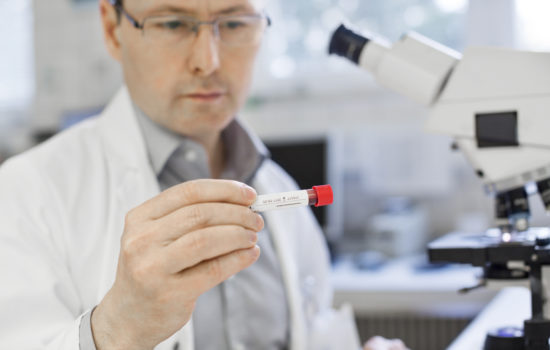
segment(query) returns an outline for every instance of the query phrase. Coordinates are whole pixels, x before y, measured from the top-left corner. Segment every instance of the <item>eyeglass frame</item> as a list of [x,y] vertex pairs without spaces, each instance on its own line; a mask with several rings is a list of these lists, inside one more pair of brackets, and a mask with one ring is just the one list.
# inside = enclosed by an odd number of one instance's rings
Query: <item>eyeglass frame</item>
[[[150,17],[146,17],[141,23],[129,14],[125,9],[122,4],[120,0],[108,0],[111,5],[127,18],[134,28],[141,30],[143,34],[145,22],[148,18],[153,18],[154,16]],[[215,31],[215,32],[219,37],[218,27],[220,19],[231,18],[232,16],[221,17],[210,21],[202,21],[189,16],[177,16],[179,17],[193,19],[195,20],[193,31],[197,34],[201,25],[212,25]],[[254,15],[247,15],[245,16],[260,18],[265,18],[267,21],[267,27],[271,26],[272,22],[270,17],[264,14],[256,14]]]

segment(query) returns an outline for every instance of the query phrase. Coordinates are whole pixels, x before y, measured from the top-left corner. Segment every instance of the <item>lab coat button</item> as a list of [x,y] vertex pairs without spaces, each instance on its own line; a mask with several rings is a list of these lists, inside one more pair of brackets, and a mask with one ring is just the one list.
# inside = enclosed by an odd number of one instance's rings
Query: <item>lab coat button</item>
[[196,161],[197,157],[197,152],[193,150],[189,150],[191,151],[186,152],[185,157],[186,161],[192,162]]
[[245,350],[245,346],[241,343],[234,343],[232,349],[233,350]]

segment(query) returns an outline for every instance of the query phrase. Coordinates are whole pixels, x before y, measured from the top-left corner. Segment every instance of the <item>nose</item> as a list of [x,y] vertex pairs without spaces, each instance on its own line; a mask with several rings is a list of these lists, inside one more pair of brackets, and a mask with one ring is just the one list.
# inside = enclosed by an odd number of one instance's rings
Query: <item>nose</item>
[[188,48],[189,51],[190,49],[188,62],[190,71],[194,74],[203,77],[208,76],[215,72],[219,68],[220,64],[217,39],[213,29],[209,26],[203,26],[198,29],[198,31],[192,43]]

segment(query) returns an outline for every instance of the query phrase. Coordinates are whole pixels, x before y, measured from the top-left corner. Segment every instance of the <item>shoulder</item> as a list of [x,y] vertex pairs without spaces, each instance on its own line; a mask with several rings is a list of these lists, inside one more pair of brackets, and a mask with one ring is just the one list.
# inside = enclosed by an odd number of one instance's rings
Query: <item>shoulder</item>
[[50,139],[22,154],[20,158],[26,158],[40,168],[53,170],[57,166],[68,164],[76,165],[92,153],[97,152],[100,148],[100,138],[96,129],[97,123],[97,116],[85,121],[54,136]]
[[3,193],[9,192],[17,195],[33,193],[34,199],[47,198],[54,192],[68,192],[79,188],[78,183],[85,177],[99,170],[98,165],[102,158],[101,143],[95,130],[96,120],[92,119],[81,123],[55,136],[41,144],[7,160],[0,168],[0,187]]
[[92,137],[95,120],[90,120],[81,123],[56,135],[44,142],[20,154],[10,158],[2,165],[2,168],[8,168],[4,171],[12,171],[33,164],[37,167],[47,169],[59,162],[62,159],[66,159],[78,157],[80,153],[88,151],[87,145],[94,138]]

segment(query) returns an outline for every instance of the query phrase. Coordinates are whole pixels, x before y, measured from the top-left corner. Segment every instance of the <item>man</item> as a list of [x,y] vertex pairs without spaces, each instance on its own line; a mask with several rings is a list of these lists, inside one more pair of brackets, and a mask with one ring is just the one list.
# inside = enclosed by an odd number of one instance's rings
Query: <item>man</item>
[[[268,158],[262,144],[234,118],[246,97],[254,59],[269,21],[258,3],[250,0],[125,0],[100,0],[100,9],[106,44],[111,55],[120,62],[126,84],[101,115],[8,162],[0,169],[0,275],[3,281],[0,296],[0,349],[112,349],[307,349],[318,343],[327,329],[338,328],[330,308],[329,268],[326,250],[318,227],[308,208],[268,213],[263,217],[249,210],[258,192],[277,192],[295,188],[290,178]],[[344,335],[333,334],[336,343],[345,344]]]

